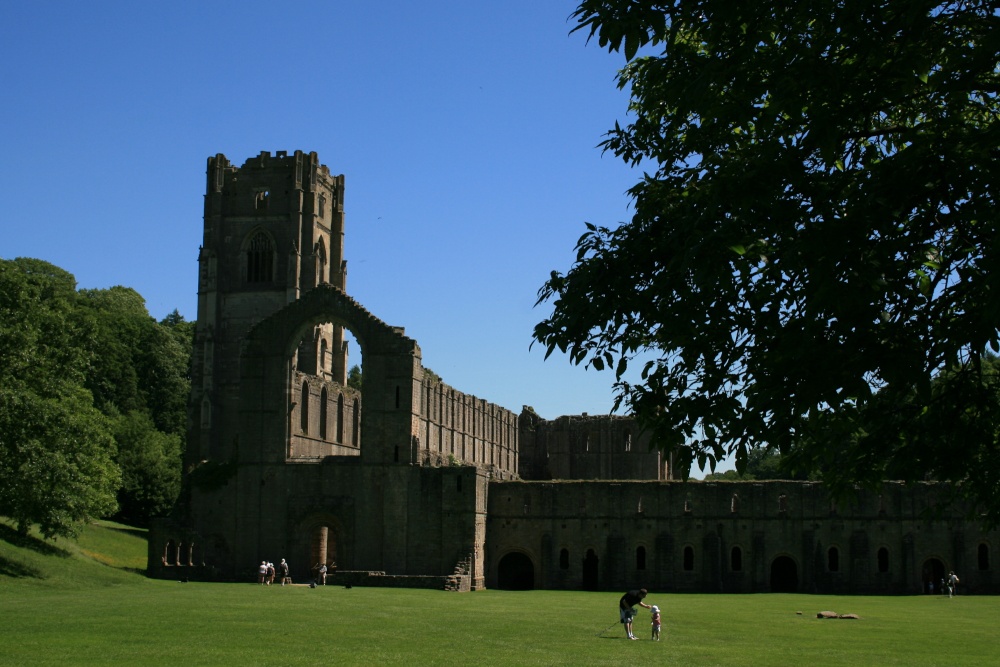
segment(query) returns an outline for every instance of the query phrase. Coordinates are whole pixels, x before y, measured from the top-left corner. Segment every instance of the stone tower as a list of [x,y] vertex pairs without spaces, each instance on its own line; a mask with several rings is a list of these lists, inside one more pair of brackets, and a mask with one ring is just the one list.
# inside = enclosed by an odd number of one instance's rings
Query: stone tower
[[[222,153],[209,158],[204,206],[204,235],[199,257],[198,311],[192,374],[191,418],[187,457],[188,467],[203,460],[230,460],[233,446],[221,434],[236,433],[240,349],[247,332],[257,323],[291,303],[318,284],[329,284],[346,292],[346,264],[343,259],[344,225],[344,175],[332,175],[314,153],[278,151],[274,156],[265,151],[236,168]],[[347,353],[342,327],[323,323],[303,338],[295,362],[298,370],[346,385]]]

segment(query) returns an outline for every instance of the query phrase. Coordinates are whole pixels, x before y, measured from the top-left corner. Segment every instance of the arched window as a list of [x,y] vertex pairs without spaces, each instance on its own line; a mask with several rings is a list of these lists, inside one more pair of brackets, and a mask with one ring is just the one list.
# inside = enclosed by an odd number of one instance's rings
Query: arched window
[[352,445],[356,447],[359,446],[360,418],[360,402],[359,398],[355,398],[353,406],[352,435]]
[[336,439],[338,443],[342,443],[344,439],[344,435],[343,431],[344,425],[344,408],[345,400],[342,393],[338,395],[337,412],[337,430]]
[[307,382],[303,382],[300,395],[300,425],[302,433],[306,434],[308,433],[309,415],[309,400],[310,402],[309,387]]
[[636,549],[636,570],[646,570],[646,550],[644,546],[638,546]]
[[990,570],[989,546],[985,543],[980,543],[977,550],[978,570]]
[[837,547],[829,547],[827,554],[827,569],[831,572],[839,572],[839,551]]
[[889,570],[889,553],[887,548],[881,547],[877,553],[877,569],[879,573],[887,573]]
[[737,513],[739,510],[739,498],[738,494],[734,493],[731,498],[731,513]]
[[328,344],[325,337],[321,339],[320,346],[320,364],[319,373],[322,375],[329,373],[331,368],[329,361],[329,353]]
[[569,553],[567,549],[563,548],[560,552],[559,561],[559,565],[560,569],[565,570],[569,570]]
[[246,247],[245,257],[246,261],[246,283],[265,283],[274,281],[274,263],[275,255],[274,246],[269,235],[262,230],[258,230],[251,238]]
[[742,571],[742,551],[739,546],[735,546],[731,549],[730,560],[730,567],[731,571],[736,572]]
[[269,191],[265,189],[266,190],[260,190],[255,193],[255,209],[261,211],[267,211],[269,200]]
[[684,547],[683,554],[683,567],[684,571],[694,571],[694,551],[693,547],[689,545]]
[[320,413],[319,417],[320,421],[319,427],[321,439],[326,440],[327,438],[327,423],[328,401],[328,392],[326,387],[324,386],[321,391],[320,402]]
[[317,284],[324,284],[329,282],[328,275],[328,267],[327,254],[324,241],[322,237],[317,244],[316,251],[316,268],[317,274],[316,278]]

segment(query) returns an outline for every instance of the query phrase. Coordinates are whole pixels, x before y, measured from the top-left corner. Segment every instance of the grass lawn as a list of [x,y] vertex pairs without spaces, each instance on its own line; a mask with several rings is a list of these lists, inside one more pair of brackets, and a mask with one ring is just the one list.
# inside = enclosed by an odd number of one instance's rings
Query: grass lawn
[[[635,626],[642,641],[627,641],[616,617],[618,593],[486,591],[464,594],[409,589],[262,587],[252,584],[211,584],[152,581],[130,571],[146,546],[142,537],[126,527],[104,524],[87,530],[78,544],[11,543],[11,534],[0,529],[0,614],[3,630],[0,665],[290,665],[621,665],[629,663],[692,665],[997,665],[996,619],[1000,618],[1000,597],[857,597],[786,595],[660,595],[653,591],[647,599],[664,611],[663,641],[649,641],[649,613],[642,609]],[[817,620],[815,614],[823,610],[859,614],[861,620]]]

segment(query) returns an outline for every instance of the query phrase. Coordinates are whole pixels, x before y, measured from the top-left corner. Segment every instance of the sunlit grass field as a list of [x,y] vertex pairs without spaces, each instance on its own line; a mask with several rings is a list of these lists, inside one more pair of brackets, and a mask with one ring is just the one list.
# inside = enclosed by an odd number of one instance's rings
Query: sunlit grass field
[[[652,591],[648,599],[664,610],[663,641],[649,641],[649,615],[642,609],[635,626],[641,641],[627,641],[616,617],[619,593],[485,591],[465,594],[410,589],[263,587],[252,584],[207,584],[149,580],[133,571],[145,562],[145,541],[139,531],[108,523],[88,528],[78,543],[18,540],[6,524],[0,524],[0,665],[345,665],[622,665],[627,663],[689,665],[1000,665],[997,623],[1000,618],[1000,599],[992,597],[856,597],[789,595],[663,595]],[[825,610],[858,614],[860,620],[818,620],[815,613]]]

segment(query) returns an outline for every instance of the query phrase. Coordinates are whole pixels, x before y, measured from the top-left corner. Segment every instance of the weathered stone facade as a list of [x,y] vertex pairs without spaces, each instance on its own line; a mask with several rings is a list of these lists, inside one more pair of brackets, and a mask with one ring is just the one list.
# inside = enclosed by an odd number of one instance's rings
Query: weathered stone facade
[[[888,485],[881,495],[859,492],[853,500],[835,507],[819,484],[786,482],[683,483],[670,480],[670,465],[630,417],[579,415],[546,421],[526,406],[520,415],[448,386],[423,367],[420,348],[403,330],[380,321],[347,295],[344,257],[344,176],[331,174],[314,153],[262,153],[237,168],[220,154],[208,160],[203,243],[199,257],[199,305],[192,372],[191,415],[183,492],[174,518],[156,523],[150,533],[149,573],[153,576],[250,580],[261,560],[289,559],[294,579],[312,578],[318,562],[335,566],[332,583],[476,590],[483,587],[621,589],[641,585],[660,591],[916,593],[954,568],[968,591],[999,592],[992,561],[997,538],[953,512],[930,519],[940,487]],[[349,353],[345,328],[353,334],[363,358],[363,391],[347,386]]]

